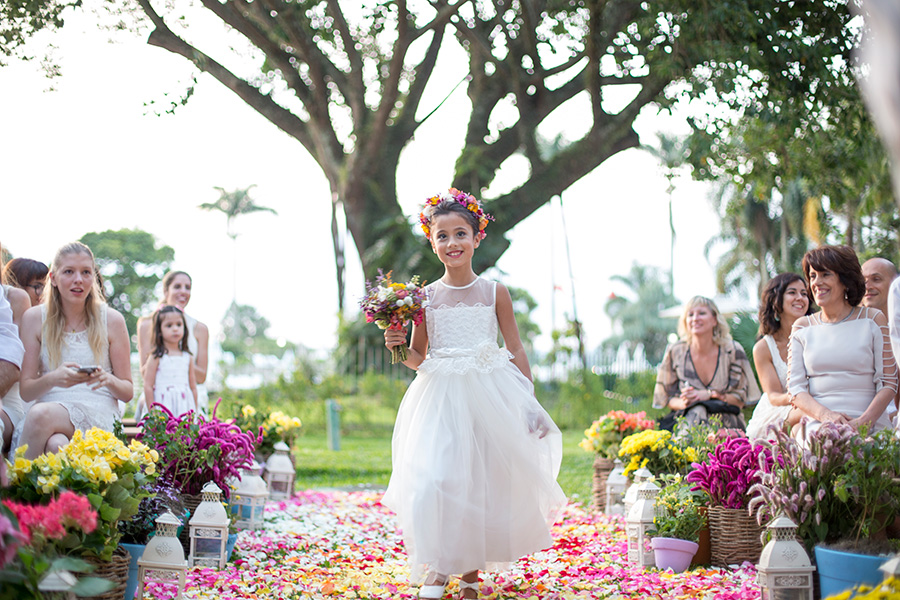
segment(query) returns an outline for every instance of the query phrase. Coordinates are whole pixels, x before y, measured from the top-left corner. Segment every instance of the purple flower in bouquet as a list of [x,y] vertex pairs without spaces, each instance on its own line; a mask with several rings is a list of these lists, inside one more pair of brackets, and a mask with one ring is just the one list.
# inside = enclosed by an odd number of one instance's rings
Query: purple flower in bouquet
[[163,479],[171,483],[184,494],[199,494],[204,484],[212,480],[221,488],[226,499],[230,496],[231,489],[227,482],[231,478],[239,479],[241,470],[249,467],[254,459],[255,446],[262,437],[243,431],[233,423],[220,420],[214,415],[222,399],[218,400],[209,419],[192,411],[177,417],[160,404],[152,404],[151,409],[141,422],[142,431],[137,438],[157,450],[160,457],[157,467]]
[[704,463],[693,463],[694,470],[686,476],[686,480],[695,484],[694,490],[702,490],[708,493],[712,505],[728,508],[747,508],[750,497],[750,488],[760,480],[760,472],[770,472],[773,463],[771,452],[763,446],[754,444],[745,437],[728,437],[717,445]]
[[[360,306],[364,313],[367,322],[373,322],[381,329],[402,329],[408,321],[412,320],[415,325],[420,325],[424,319],[427,298],[424,289],[419,283],[419,277],[414,275],[408,283],[394,283],[391,278],[392,271],[384,275],[380,269],[373,285],[366,281],[366,294],[360,302]],[[408,350],[405,343],[392,348],[392,364],[405,361],[408,357]]]

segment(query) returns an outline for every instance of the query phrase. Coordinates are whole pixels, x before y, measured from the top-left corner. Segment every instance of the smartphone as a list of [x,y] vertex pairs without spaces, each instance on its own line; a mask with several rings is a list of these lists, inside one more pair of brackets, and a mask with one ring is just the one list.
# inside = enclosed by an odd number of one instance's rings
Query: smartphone
[[76,370],[81,373],[90,374],[94,373],[94,372],[99,370],[99,366],[81,366],[76,369]]

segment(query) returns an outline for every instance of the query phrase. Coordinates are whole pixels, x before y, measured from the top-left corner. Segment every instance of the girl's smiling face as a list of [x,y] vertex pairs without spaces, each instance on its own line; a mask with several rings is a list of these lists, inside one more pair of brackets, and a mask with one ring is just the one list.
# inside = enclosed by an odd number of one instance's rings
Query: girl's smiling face
[[435,216],[431,221],[431,235],[430,239],[433,250],[437,255],[440,261],[448,267],[464,266],[471,263],[475,248],[479,246],[480,240],[476,238],[472,225],[462,214],[452,213]]

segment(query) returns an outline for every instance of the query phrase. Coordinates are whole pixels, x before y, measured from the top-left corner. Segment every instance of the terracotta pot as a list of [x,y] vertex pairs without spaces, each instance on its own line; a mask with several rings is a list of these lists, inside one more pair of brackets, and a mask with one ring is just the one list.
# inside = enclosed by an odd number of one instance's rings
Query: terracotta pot
[[[707,525],[699,531],[699,538],[698,542],[699,546],[698,550],[691,562],[691,566],[707,565],[711,565],[711,552],[710,531],[708,521]],[[707,515],[708,511],[707,507],[704,506],[699,508],[702,514]]]

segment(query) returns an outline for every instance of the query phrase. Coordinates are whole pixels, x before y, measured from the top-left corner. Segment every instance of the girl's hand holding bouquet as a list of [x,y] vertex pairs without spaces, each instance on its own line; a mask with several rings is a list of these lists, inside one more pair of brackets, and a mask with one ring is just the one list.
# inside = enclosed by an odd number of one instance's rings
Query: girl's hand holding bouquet
[[[403,342],[391,346],[392,364],[401,363],[408,359],[408,349],[405,343],[405,323],[412,320],[415,325],[420,325],[424,319],[424,307],[427,301],[424,289],[419,284],[418,276],[413,276],[408,283],[396,283],[392,281],[390,271],[386,275],[380,271],[373,285],[366,282],[366,293],[360,304],[368,322],[373,322],[380,328],[384,330],[403,332]],[[386,346],[399,340],[392,340],[393,336],[386,335]]]

